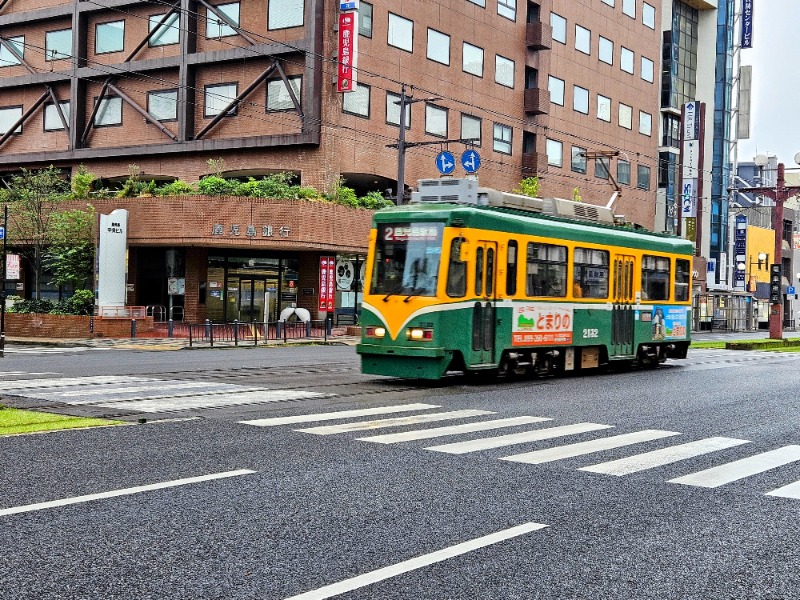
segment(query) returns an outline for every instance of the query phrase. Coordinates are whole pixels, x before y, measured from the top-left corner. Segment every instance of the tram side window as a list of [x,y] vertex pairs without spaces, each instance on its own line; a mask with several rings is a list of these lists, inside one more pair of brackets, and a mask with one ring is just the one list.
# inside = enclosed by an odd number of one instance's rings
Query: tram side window
[[447,295],[451,297],[462,297],[466,294],[467,263],[460,260],[460,251],[461,245],[464,241],[464,238],[454,238],[451,243],[446,290]]
[[507,275],[506,284],[506,292],[507,296],[512,296],[516,294],[517,282],[517,259],[518,245],[517,241],[513,240],[509,242],[507,252],[507,267],[506,271]]
[[609,290],[609,251],[575,247],[573,261],[574,266],[573,273],[573,297],[596,298],[607,298]]
[[648,300],[669,300],[670,265],[670,258],[644,255],[642,259],[642,283],[643,299]]
[[678,302],[683,301],[689,300],[690,264],[689,260],[680,259],[676,259],[674,300]]
[[565,297],[566,293],[567,257],[567,247],[548,244],[528,243],[527,248],[526,273],[526,295],[532,296]]

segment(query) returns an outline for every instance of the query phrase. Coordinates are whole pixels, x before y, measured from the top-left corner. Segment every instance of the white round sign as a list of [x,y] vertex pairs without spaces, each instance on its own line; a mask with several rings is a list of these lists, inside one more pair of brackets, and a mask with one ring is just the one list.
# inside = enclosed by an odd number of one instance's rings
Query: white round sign
[[343,290],[350,290],[354,277],[354,266],[351,260],[339,259],[336,264],[336,280],[338,289]]

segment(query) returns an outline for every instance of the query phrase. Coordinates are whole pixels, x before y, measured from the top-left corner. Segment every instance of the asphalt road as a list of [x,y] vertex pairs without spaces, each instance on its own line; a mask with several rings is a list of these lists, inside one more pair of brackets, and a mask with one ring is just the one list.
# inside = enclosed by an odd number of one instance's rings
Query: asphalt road
[[[800,480],[798,355],[693,349],[689,358],[655,370],[476,385],[457,377],[438,386],[360,375],[353,347],[314,347],[157,352],[85,351],[7,356],[0,365],[0,394],[4,403],[81,414],[118,416],[132,425],[0,438],[0,598],[248,598],[438,599],[623,598],[800,599],[796,575],[800,560],[800,491],[785,487]],[[323,416],[335,411],[372,411],[331,420]],[[365,438],[405,432],[422,439]],[[485,429],[490,421],[515,418],[503,427]],[[529,437],[500,447],[511,433]],[[433,437],[433,428],[455,429]]]

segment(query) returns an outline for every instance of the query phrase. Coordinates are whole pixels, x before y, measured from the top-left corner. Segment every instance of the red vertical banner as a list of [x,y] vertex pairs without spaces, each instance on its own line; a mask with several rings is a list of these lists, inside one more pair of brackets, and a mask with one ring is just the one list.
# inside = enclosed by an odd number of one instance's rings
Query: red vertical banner
[[358,36],[357,32],[358,12],[344,12],[339,14],[339,40],[337,92],[353,92],[357,82],[357,48]]
[[336,284],[335,279],[335,257],[331,256],[320,257],[319,281],[319,287],[320,291],[319,298],[319,310],[322,312],[334,310]]

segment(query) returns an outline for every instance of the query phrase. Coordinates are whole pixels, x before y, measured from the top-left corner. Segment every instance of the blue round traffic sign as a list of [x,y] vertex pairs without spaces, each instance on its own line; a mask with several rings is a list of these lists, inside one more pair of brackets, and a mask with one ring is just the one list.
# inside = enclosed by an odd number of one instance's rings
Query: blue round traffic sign
[[479,168],[481,163],[479,155],[477,151],[471,149],[464,152],[461,157],[461,163],[464,169],[468,173],[475,173]]
[[437,168],[442,174],[447,175],[453,172],[455,167],[455,159],[452,153],[446,151],[442,151],[437,155],[436,160],[436,164]]

